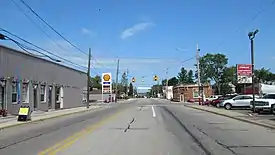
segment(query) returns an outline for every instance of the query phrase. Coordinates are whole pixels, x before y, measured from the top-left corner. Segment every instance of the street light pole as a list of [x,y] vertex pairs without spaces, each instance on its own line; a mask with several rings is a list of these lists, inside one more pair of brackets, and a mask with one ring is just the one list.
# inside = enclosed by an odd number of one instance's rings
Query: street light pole
[[253,112],[255,112],[255,83],[254,78],[255,80],[254,69],[254,40],[255,36],[259,31],[257,28],[255,31],[251,32],[248,33],[248,36],[250,40],[251,46],[251,65],[252,69],[251,67],[252,71],[252,90],[253,92],[252,91],[253,97],[252,102],[253,108]]

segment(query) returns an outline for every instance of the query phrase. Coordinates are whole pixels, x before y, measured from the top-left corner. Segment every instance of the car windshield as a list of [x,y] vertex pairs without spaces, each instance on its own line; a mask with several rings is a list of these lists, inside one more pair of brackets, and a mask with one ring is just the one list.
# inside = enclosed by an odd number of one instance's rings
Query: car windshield
[[265,99],[275,99],[275,94],[266,94],[266,95],[261,98]]
[[[121,0],[0,0],[0,155],[174,155],[275,155],[275,108],[275,61],[275,15],[275,0]],[[270,94],[261,99],[255,99],[257,94]],[[257,115],[266,111],[269,115]]]

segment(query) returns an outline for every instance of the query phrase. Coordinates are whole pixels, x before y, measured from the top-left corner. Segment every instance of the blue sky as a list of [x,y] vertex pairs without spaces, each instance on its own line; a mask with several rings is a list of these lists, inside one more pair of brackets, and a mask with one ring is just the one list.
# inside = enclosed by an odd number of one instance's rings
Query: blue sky
[[[136,77],[137,81],[136,85],[141,86],[141,80],[144,75],[144,81],[143,86],[147,86],[153,84],[152,78],[155,73],[161,78],[165,78],[165,69],[169,67],[168,77],[175,76],[182,66],[192,70],[195,59],[182,63],[180,62],[195,56],[197,42],[201,50],[201,55],[208,53],[222,53],[228,56],[230,65],[234,65],[238,63],[250,63],[250,46],[247,33],[259,27],[260,31],[255,40],[255,56],[256,68],[262,67],[271,68],[274,72],[275,58],[275,39],[273,38],[275,33],[275,21],[274,17],[275,11],[275,4],[271,4],[273,0],[175,0],[168,1],[162,0],[141,0],[137,1],[121,0],[115,2],[110,0],[91,1],[89,0],[49,0],[45,1],[41,0],[25,0],[30,6],[52,26],[62,34],[69,40],[84,51],[91,47],[93,57],[96,61],[91,62],[93,67],[92,72],[93,75],[105,72],[115,73],[116,63],[117,56],[120,58],[120,72],[126,71],[128,68],[130,77]],[[1,14],[0,27],[12,32],[30,41],[63,57],[85,66],[87,62],[86,56],[69,45],[40,21],[18,0],[1,0]],[[39,25],[40,29],[31,22],[18,8],[13,1],[20,6],[23,10],[35,23]],[[41,31],[41,29],[49,34],[54,41],[61,45],[63,49],[58,46]],[[16,48],[16,46],[6,41],[1,41],[1,43]],[[178,48],[182,50],[175,50]]]

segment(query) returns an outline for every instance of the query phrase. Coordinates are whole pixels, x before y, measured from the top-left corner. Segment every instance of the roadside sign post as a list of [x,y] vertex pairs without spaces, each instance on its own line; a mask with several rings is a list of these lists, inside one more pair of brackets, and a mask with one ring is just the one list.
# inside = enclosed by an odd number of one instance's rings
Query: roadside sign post
[[18,120],[16,121],[26,121],[31,120],[31,111],[29,106],[21,106],[19,109],[18,116]]
[[[112,102],[112,78],[111,73],[102,73],[102,102],[104,102],[104,100],[107,100],[107,102]],[[105,97],[106,95],[107,97],[107,98]]]

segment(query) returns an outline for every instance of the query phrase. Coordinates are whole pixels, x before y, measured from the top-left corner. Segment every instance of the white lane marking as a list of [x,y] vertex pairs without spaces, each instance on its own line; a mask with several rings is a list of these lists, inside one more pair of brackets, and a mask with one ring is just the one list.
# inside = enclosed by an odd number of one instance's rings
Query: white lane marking
[[155,110],[153,105],[152,108],[153,117],[157,117],[156,116]]

